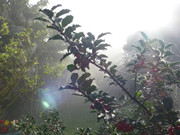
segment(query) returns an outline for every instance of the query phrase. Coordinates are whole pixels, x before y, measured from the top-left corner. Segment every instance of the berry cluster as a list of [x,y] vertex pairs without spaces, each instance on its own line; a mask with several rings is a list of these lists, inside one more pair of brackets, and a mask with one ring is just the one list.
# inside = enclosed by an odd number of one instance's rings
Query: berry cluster
[[142,132],[141,135],[148,135],[144,132]]
[[170,126],[168,127],[169,133],[169,135],[175,135],[175,131],[174,127]]
[[132,73],[134,73],[137,67],[139,70],[144,64],[145,58],[143,57],[142,56],[141,60],[138,65],[134,65],[133,70],[132,68]]
[[[175,128],[171,126],[168,127],[169,135],[175,135]],[[180,130],[180,125],[178,125],[177,128],[177,130]]]
[[159,71],[154,67],[152,67],[152,70],[154,81],[160,80],[158,78],[157,72]]
[[133,126],[122,120],[122,121],[115,123],[115,125],[119,131],[126,132],[130,132],[134,130]]
[[110,109],[110,107],[105,104],[102,98],[101,98],[94,100],[94,101],[90,106],[91,109],[96,109],[94,108],[99,109],[106,111],[109,111]]

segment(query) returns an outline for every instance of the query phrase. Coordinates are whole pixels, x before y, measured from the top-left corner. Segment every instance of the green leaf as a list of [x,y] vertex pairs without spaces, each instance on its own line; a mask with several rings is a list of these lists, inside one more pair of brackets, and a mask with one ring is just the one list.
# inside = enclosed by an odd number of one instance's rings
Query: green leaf
[[111,67],[110,68],[110,72],[112,75],[116,75],[115,74],[117,71],[115,68],[118,66],[114,65]]
[[147,51],[147,49],[145,48],[141,51],[141,55],[145,54]]
[[71,64],[67,66],[67,70],[71,72],[77,69],[77,67],[75,65]]
[[38,17],[33,20],[36,20],[47,22],[51,22],[49,20],[45,19],[42,17]]
[[64,39],[61,35],[57,34],[57,35],[52,36],[54,37],[49,38],[49,40],[64,40]]
[[82,89],[86,89],[90,87],[93,81],[93,79],[88,79],[90,80],[84,80],[82,84]]
[[165,45],[163,41],[162,40],[158,40],[160,45],[161,45],[161,48],[164,49]]
[[126,79],[125,80],[123,76],[119,75],[117,76],[116,76],[118,81],[121,82],[122,85],[124,86],[126,84],[127,80]]
[[144,37],[146,41],[149,39],[147,35],[143,32],[140,32],[143,37]]
[[67,37],[71,39],[72,38],[72,34],[71,34],[74,30],[72,26],[68,26],[70,27],[66,28],[65,33],[64,33]]
[[170,64],[170,67],[172,67],[176,65],[179,65],[180,63],[180,62],[174,62]]
[[180,78],[180,70],[177,70],[176,73],[175,73],[177,78]]
[[81,27],[81,26],[77,24],[73,24],[72,26],[73,30],[75,30],[79,27]]
[[148,101],[147,100],[144,104],[147,108],[151,109],[152,108],[152,104]]
[[167,111],[170,111],[173,107],[173,99],[170,97],[164,97],[163,100],[163,105]]
[[96,46],[105,41],[106,40],[104,40],[98,39],[100,40],[96,40],[94,43],[94,46]]
[[164,54],[164,57],[170,56],[174,54],[170,51],[166,51]]
[[73,73],[71,76],[72,85],[73,84],[75,84],[78,78],[78,74],[77,73]]
[[146,44],[144,41],[145,40],[140,40],[138,41],[143,48]]
[[102,58],[107,58],[109,57],[103,54],[100,54],[99,56],[100,60]]
[[98,88],[94,85],[91,86],[86,90],[88,95],[92,92],[96,91],[97,89]]
[[56,18],[65,14],[69,13],[71,11],[68,9],[63,9],[56,14]]
[[126,65],[126,67],[130,66],[134,66],[134,63],[130,63]]
[[164,119],[163,115],[159,114],[160,115],[154,115],[151,119],[150,121],[153,123],[156,123],[160,121],[163,121]]
[[69,15],[65,17],[62,21],[62,27],[65,27],[73,21],[73,16],[71,15]]
[[119,101],[122,101],[126,99],[127,98],[123,95],[119,97]]
[[139,90],[136,95],[136,98],[139,98],[142,94],[141,90],[140,92]]
[[154,38],[150,40],[149,43],[152,44],[158,41],[158,39],[156,38]]
[[85,73],[80,77],[79,78],[77,82],[78,82],[78,85],[81,85],[82,82],[86,80],[85,79],[89,77],[90,75],[90,73]]
[[79,40],[80,38],[85,36],[83,32],[78,32],[80,33],[75,33],[75,37],[74,35],[73,40],[77,40],[75,39]]
[[51,8],[51,11],[55,10],[56,8],[61,6],[63,5],[59,4],[54,6]]
[[56,26],[51,26],[47,25],[47,28],[53,29],[58,31],[59,28]]
[[104,36],[108,34],[112,34],[109,32],[105,32],[107,33],[101,33],[98,37],[97,39],[99,39]]
[[160,54],[159,50],[153,50],[156,54],[160,55]]
[[67,86],[62,86],[58,89],[61,90],[69,89],[73,89],[75,88],[69,85],[65,85]]
[[118,85],[114,82],[111,82],[109,85],[111,86],[112,85]]
[[86,34],[90,37],[91,41],[94,41],[95,40],[95,36],[90,32],[89,32]]
[[56,17],[55,22],[60,23],[62,20],[62,18],[57,18]]
[[131,46],[137,49],[137,50],[141,52],[141,48],[137,46],[133,45]]
[[165,49],[169,48],[170,47],[174,45],[172,44],[170,44],[166,46]]
[[43,10],[40,9],[39,11],[43,13],[49,17],[51,19],[52,18],[54,14],[51,10],[47,9],[43,9]]
[[60,60],[61,61],[70,55],[72,53],[67,53],[64,55],[63,56]]
[[107,47],[111,45],[108,44],[102,44],[98,45],[95,49],[98,50],[107,50],[106,46]]

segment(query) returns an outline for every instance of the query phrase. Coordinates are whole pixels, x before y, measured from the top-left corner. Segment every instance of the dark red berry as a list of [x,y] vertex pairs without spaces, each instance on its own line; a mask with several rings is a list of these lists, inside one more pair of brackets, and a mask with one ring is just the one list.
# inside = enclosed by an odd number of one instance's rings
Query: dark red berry
[[169,126],[168,129],[170,133],[172,130],[172,126]]
[[95,109],[93,105],[90,106],[91,109]]
[[179,131],[180,129],[180,125],[179,124],[177,128],[178,128]]
[[0,124],[3,124],[4,122],[4,120],[0,120]]
[[141,135],[147,135],[144,131]]

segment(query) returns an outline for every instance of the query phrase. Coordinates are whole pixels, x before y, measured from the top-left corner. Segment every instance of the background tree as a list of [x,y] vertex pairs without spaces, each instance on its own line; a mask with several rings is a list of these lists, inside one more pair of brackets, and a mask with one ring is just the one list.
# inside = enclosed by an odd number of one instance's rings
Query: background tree
[[[63,66],[57,63],[58,59],[63,54],[57,52],[64,49],[61,46],[55,45],[52,48],[53,43],[45,44],[48,37],[47,32],[44,26],[38,22],[33,20],[35,19],[39,13],[39,8],[46,6],[47,2],[46,0],[41,0],[35,5],[29,5],[28,0],[2,0],[0,3],[0,14],[1,18],[0,27],[1,31],[0,36],[0,41],[1,49],[0,47],[1,61],[1,78],[0,83],[2,84],[0,89],[1,95],[1,101],[0,99],[1,107],[1,118],[8,119],[10,120],[20,118],[22,114],[29,113],[33,114],[36,118],[41,108],[41,102],[29,102],[31,101],[40,100],[39,93],[44,87],[42,87],[46,81],[49,81],[51,77],[57,77],[62,72]],[[51,45],[51,50],[49,49]]]

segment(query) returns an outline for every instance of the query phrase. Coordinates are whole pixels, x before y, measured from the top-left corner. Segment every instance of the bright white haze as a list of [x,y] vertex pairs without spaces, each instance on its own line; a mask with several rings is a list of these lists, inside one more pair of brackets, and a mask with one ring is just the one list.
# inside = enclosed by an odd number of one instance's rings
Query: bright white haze
[[[71,13],[74,17],[74,23],[80,24],[82,27],[80,30],[84,32],[91,32],[97,36],[99,34],[103,32],[111,32],[113,35],[106,37],[106,41],[112,45],[114,49],[119,48],[126,43],[126,38],[127,40],[128,35],[137,31],[141,31],[152,32],[169,25],[172,19],[174,10],[175,8],[180,2],[179,0],[49,0],[49,7],[52,7],[53,5],[62,4],[62,7],[70,9],[72,11]],[[39,0],[30,0],[31,3],[35,3]]]
[[[81,25],[83,27],[79,30],[85,32],[91,32],[96,36],[103,32],[110,32],[113,34],[105,37],[107,43],[112,44],[112,49],[106,53],[111,57],[118,56],[122,51],[122,47],[126,42],[128,36],[138,31],[143,31],[152,33],[157,31],[162,28],[169,27],[173,18],[173,14],[176,7],[180,2],[180,0],[49,0],[48,8],[58,4],[62,4],[62,8],[69,9],[73,12],[70,13],[74,16],[74,21],[73,23]],[[54,99],[54,95],[44,96],[47,97],[42,102],[45,107],[48,108],[50,103],[54,104],[53,103]],[[35,4],[38,0],[30,0],[30,4]]]

